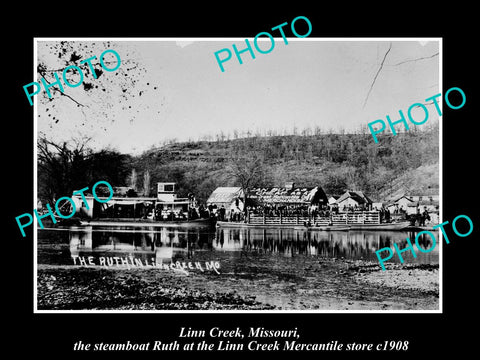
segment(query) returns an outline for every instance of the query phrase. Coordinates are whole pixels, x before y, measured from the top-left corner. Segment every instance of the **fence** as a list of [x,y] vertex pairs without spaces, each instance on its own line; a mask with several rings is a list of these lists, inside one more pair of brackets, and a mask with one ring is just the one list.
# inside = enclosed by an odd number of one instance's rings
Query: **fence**
[[331,224],[336,225],[359,224],[380,224],[380,211],[356,211],[352,213],[344,213],[332,214],[329,216],[304,216],[300,215],[286,216],[281,215],[277,216],[261,215],[250,214],[246,217],[249,224],[260,225],[302,225],[309,222],[313,226],[323,226]]

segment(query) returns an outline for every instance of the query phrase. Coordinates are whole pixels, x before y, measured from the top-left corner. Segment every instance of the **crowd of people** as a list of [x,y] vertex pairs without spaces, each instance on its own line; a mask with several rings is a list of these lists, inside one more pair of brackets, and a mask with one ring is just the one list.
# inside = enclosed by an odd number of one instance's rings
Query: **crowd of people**
[[422,212],[418,207],[416,214],[407,214],[406,210],[400,207],[396,207],[391,211],[385,207],[378,208],[369,206],[354,206],[350,205],[341,207],[341,209],[337,206],[325,206],[301,204],[268,204],[249,206],[244,210],[237,206],[226,209],[223,205],[219,206],[212,204],[205,206],[201,204],[195,207],[189,207],[187,212],[170,212],[166,217],[165,210],[160,207],[154,210],[156,219],[166,219],[170,220],[187,219],[191,220],[200,219],[206,219],[210,218],[218,221],[245,222],[249,216],[290,217],[331,218],[332,215],[343,214],[353,214],[364,211],[378,211],[379,213],[381,222],[389,222],[399,220],[409,220],[412,225],[425,226],[426,221],[430,219],[430,214],[425,206]]
[[[239,208],[230,209],[226,209],[222,206],[218,208],[214,205],[209,207],[210,215],[221,221],[232,221],[241,222],[245,221],[247,217],[252,215],[256,216],[283,217],[294,217],[298,216],[303,217],[329,217],[340,212],[337,206],[330,208],[326,206],[322,207],[317,205],[295,204],[288,205],[276,204],[262,204],[264,205],[248,206],[245,212]],[[346,210],[349,211],[356,211],[359,209],[353,208]]]
[[293,205],[287,205],[273,204],[275,205],[263,204],[265,205],[248,206],[244,212],[240,208],[226,209],[222,206],[218,208],[214,205],[209,205],[206,210],[209,217],[213,217],[219,221],[245,222],[248,217],[252,215],[259,216],[295,217],[295,216],[316,218],[318,217],[325,218],[329,218],[333,215],[344,214],[353,214],[365,211],[378,211],[379,213],[381,222],[390,222],[400,220],[407,220],[411,221],[412,225],[425,226],[426,221],[431,219],[426,206],[422,212],[417,207],[417,214],[409,214],[402,208],[395,207],[392,211],[385,207],[378,208],[369,206],[343,206],[340,211],[339,206],[325,206],[297,204]]

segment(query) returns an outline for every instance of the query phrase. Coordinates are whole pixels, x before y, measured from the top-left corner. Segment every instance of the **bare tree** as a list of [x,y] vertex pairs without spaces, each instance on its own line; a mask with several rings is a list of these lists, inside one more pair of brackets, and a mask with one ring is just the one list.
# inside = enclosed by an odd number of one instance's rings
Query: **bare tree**
[[79,190],[85,187],[90,187],[100,180],[106,181],[113,185],[119,185],[123,184],[127,176],[129,160],[129,156],[110,149],[103,149],[98,151],[94,151],[88,147],[89,138],[81,138],[63,142],[57,143],[44,137],[39,137],[37,144],[38,153],[37,157],[38,167],[38,195],[40,199],[46,200],[50,203],[61,196],[70,196],[72,191]]
[[65,142],[57,144],[41,136],[37,142],[38,155],[37,159],[38,163],[38,173],[39,195],[47,200],[51,202],[59,196],[70,195],[72,191],[84,187],[89,173],[88,159],[91,154],[90,150],[85,147],[89,139],[74,140],[70,143]]
[[135,192],[137,188],[137,178],[138,178],[136,170],[133,167],[129,178],[129,184],[130,188],[132,188]]
[[[259,184],[263,178],[263,171],[262,167],[263,163],[261,157],[255,155],[251,157],[246,156],[242,157],[238,156],[230,160],[227,166],[227,174],[232,179],[240,186],[243,192],[243,203],[246,205],[249,191],[252,187]],[[243,211],[247,211],[245,206]]]
[[143,184],[143,188],[144,196],[148,197],[150,194],[150,188],[151,178],[149,170],[146,170],[144,174]]

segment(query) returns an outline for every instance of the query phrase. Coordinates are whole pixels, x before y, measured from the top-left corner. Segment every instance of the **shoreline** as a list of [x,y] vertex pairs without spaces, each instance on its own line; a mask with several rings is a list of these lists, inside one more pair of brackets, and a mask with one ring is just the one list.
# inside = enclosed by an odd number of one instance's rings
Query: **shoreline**
[[242,259],[237,259],[242,265],[224,263],[218,274],[214,272],[191,272],[187,274],[177,271],[167,271],[156,268],[107,268],[99,266],[86,267],[67,265],[38,265],[38,310],[232,310],[260,310],[264,311],[301,310],[307,311],[330,310],[439,310],[439,265],[386,263],[386,271],[382,271],[376,263],[366,261],[325,258],[306,259],[303,268],[292,268],[288,258],[276,257],[272,259],[263,258],[259,255],[253,262],[249,255]]

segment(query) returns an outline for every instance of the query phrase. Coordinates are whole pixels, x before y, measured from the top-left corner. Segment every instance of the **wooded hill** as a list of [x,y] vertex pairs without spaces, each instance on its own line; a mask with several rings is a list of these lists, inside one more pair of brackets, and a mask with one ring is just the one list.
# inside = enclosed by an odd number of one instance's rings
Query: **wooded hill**
[[[131,158],[130,165],[136,172],[140,189],[144,173],[148,170],[149,174],[151,194],[155,194],[155,184],[159,181],[176,181],[179,186],[179,196],[184,196],[189,192],[194,193],[199,201],[205,201],[214,189],[219,186],[240,186],[238,179],[230,171],[232,163],[254,163],[262,170],[255,175],[250,185],[263,187],[284,186],[285,182],[294,181],[296,187],[306,187],[320,185],[328,195],[341,195],[346,189],[363,191],[375,201],[380,201],[406,192],[420,194],[438,194],[439,182],[438,168],[439,154],[439,139],[438,124],[434,124],[419,131],[414,129],[394,136],[392,134],[380,135],[379,143],[375,143],[370,133],[356,134],[313,134],[278,136],[254,136],[231,139],[220,138],[210,141],[195,141],[172,143],[146,151],[142,155]],[[131,175],[124,184],[128,186],[132,182]]]
[[113,186],[131,186],[138,195],[155,196],[157,181],[176,182],[179,196],[183,197],[192,192],[200,202],[204,202],[218,186],[267,187],[283,187],[286,182],[294,181],[296,187],[321,186],[328,195],[340,195],[346,190],[363,190],[373,201],[382,201],[406,192],[421,195],[432,195],[439,193],[439,145],[438,124],[423,127],[421,131],[413,129],[394,136],[390,134],[380,135],[379,143],[375,143],[370,133],[342,134],[334,133],[304,132],[300,135],[236,136],[232,139],[218,135],[215,140],[176,142],[172,141],[162,146],[151,149],[137,156],[123,154],[111,149],[93,151],[85,141],[74,141],[57,144],[41,137],[38,142],[38,197],[50,203],[61,196],[70,196],[73,191],[92,186],[100,179],[108,182]]

